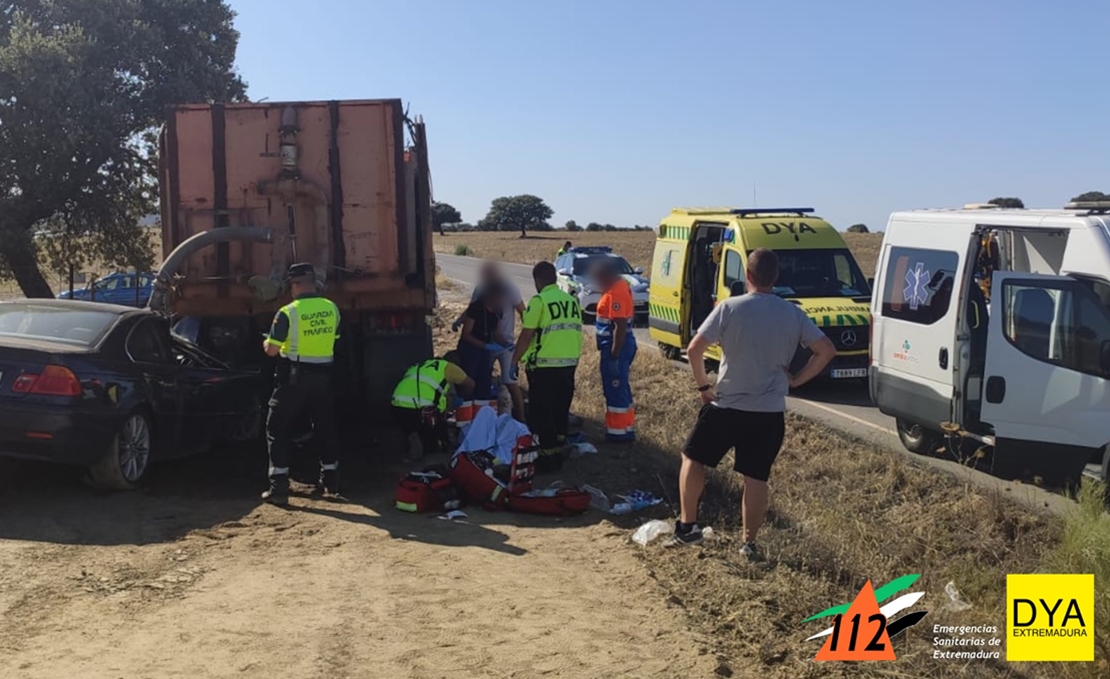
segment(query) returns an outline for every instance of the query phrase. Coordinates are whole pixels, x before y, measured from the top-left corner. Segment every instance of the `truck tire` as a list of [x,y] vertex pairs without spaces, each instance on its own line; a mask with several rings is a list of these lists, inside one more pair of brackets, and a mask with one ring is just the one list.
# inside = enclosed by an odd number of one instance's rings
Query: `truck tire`
[[106,454],[89,468],[89,482],[96,488],[115,490],[130,490],[138,487],[146,476],[150,460],[153,437],[149,419],[143,411],[134,411],[124,420],[112,441]]
[[905,448],[913,453],[925,455],[932,454],[941,446],[942,437],[940,433],[927,429],[923,426],[898,419],[896,423],[899,437]]

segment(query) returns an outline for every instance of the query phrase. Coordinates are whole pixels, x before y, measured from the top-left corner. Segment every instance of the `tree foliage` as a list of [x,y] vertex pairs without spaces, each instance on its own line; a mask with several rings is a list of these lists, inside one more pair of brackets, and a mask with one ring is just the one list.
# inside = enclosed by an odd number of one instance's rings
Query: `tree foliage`
[[1110,195],[1099,191],[1087,191],[1071,199],[1072,202],[1085,202],[1106,201],[1110,201]]
[[539,197],[528,194],[502,197],[493,200],[488,214],[480,223],[480,227],[486,230],[519,230],[523,239],[528,230],[552,230],[548,221],[554,214],[550,207]]
[[572,232],[577,232],[582,231],[582,229],[575,220],[568,220],[565,224],[565,230]]
[[444,232],[443,228],[445,224],[460,224],[463,220],[460,212],[450,204],[439,202],[433,202],[432,207],[433,224],[442,236]]
[[861,223],[857,223],[848,227],[846,230],[849,233],[861,233],[865,234],[870,232],[868,228],[865,224]]
[[996,197],[987,202],[990,204],[1005,208],[1011,208],[1024,209],[1025,205],[1021,199],[1016,197]]
[[59,271],[72,258],[78,266],[95,256],[107,264],[147,267],[152,257],[140,221],[156,205],[155,133],[170,104],[242,100],[246,87],[233,68],[239,33],[233,27],[234,12],[220,0],[0,0],[0,272],[12,276],[29,298],[53,295],[41,272],[40,258]]

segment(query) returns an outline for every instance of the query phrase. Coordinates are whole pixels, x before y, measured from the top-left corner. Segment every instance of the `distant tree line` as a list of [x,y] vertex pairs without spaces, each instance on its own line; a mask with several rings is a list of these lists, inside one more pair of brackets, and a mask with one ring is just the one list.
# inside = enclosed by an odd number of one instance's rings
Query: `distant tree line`
[[448,203],[433,202],[433,225],[440,234],[459,232],[490,231],[519,231],[522,238],[529,232],[546,232],[558,230],[573,232],[603,232],[624,230],[651,231],[654,227],[637,225],[623,229],[613,224],[592,222],[583,227],[574,220],[568,220],[560,230],[549,222],[554,212],[540,197],[528,194],[505,196],[494,199],[485,217],[479,220],[476,224],[464,221],[460,211]]

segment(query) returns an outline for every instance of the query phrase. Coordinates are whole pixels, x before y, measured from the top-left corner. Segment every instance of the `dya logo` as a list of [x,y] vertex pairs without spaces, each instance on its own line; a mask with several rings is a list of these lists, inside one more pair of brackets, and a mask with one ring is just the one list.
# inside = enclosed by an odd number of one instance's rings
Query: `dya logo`
[[804,622],[833,617],[833,626],[809,637],[806,641],[828,637],[815,657],[814,661],[891,661],[896,659],[891,639],[919,622],[926,616],[927,610],[912,612],[895,619],[896,615],[915,605],[924,596],[923,592],[906,593],[880,607],[880,603],[909,588],[920,578],[920,574],[911,574],[900,577],[876,590],[869,579],[852,602],[829,608],[808,618]]

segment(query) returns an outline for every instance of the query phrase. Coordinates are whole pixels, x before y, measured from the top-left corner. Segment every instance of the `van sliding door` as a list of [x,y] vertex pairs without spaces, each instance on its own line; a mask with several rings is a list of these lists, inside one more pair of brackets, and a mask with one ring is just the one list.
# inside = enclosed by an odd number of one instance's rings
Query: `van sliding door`
[[993,278],[982,405],[982,421],[993,426],[995,437],[995,472],[1005,477],[1042,476],[1050,483],[1078,480],[1086,464],[1095,459],[1110,438],[1110,314],[1090,287],[1072,278],[1008,272],[995,274]]

